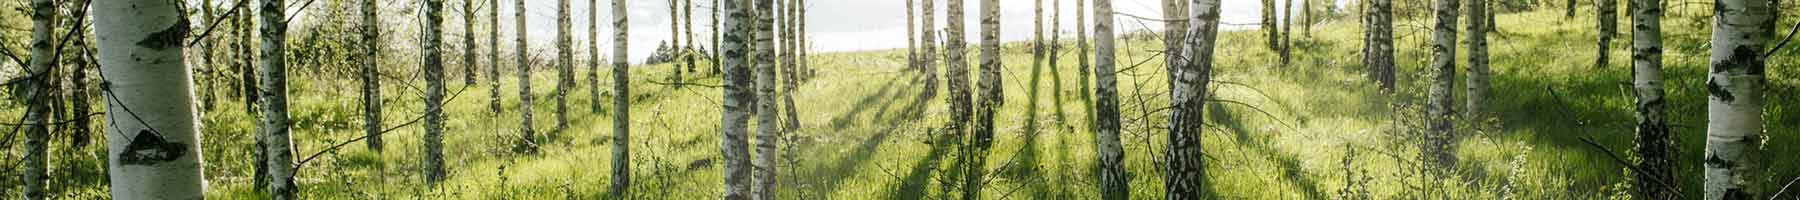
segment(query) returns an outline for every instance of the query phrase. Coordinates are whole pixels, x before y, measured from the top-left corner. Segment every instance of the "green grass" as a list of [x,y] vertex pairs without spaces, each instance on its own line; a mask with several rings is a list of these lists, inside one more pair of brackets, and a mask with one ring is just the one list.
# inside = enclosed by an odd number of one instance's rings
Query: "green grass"
[[[1580,139],[1589,137],[1621,154],[1631,149],[1633,116],[1629,85],[1628,50],[1615,48],[1611,66],[1593,67],[1591,19],[1563,19],[1560,10],[1500,15],[1501,32],[1492,41],[1494,119],[1458,119],[1458,173],[1439,183],[1420,173],[1416,134],[1420,133],[1428,34],[1424,20],[1400,21],[1396,32],[1401,85],[1397,95],[1377,93],[1359,65],[1359,25],[1341,20],[1318,26],[1310,38],[1296,37],[1296,59],[1286,67],[1276,66],[1273,52],[1260,47],[1264,39],[1254,32],[1226,32],[1219,37],[1215,93],[1204,141],[1211,189],[1222,199],[1334,198],[1364,194],[1377,199],[1436,198],[1443,194],[1458,199],[1609,199],[1629,193],[1629,171]],[[588,113],[588,85],[570,93],[570,129],[554,133],[553,71],[534,73],[536,128],[545,139],[541,154],[512,154],[518,131],[517,86],[508,70],[501,91],[505,113],[488,113],[486,84],[473,86],[448,103],[446,163],[450,178],[439,187],[424,186],[420,170],[420,129],[416,124],[387,134],[388,150],[376,153],[356,143],[305,165],[297,180],[308,199],[424,198],[429,199],[588,199],[605,196],[610,177],[611,109]],[[921,98],[920,74],[903,70],[903,50],[822,53],[811,57],[820,76],[803,84],[795,95],[802,127],[784,141],[778,195],[783,199],[934,199],[955,196],[943,185],[957,179],[954,147],[924,143],[932,133],[942,134],[948,111],[942,98]],[[1094,145],[1078,93],[1074,49],[1064,47],[1060,77],[1061,91],[1052,92],[1046,81],[1041,96],[1029,97],[1030,53],[1024,43],[1008,43],[1004,60],[1006,103],[998,112],[996,141],[983,168],[990,170],[984,196],[989,199],[1098,199],[1093,173]],[[720,197],[719,136],[720,91],[716,88],[657,85],[668,76],[667,64],[633,68],[631,112],[633,199],[703,199]],[[1133,33],[1121,40],[1119,75],[1125,157],[1133,198],[1150,199],[1162,196],[1162,166],[1168,90],[1155,34]],[[1666,80],[1679,157],[1676,163],[1686,197],[1700,195],[1699,159],[1704,145],[1705,105],[1702,75],[1706,67],[1708,29],[1704,16],[1669,17]],[[355,81],[304,76],[293,80],[294,139],[302,156],[361,135]],[[237,102],[224,102],[205,118],[204,143],[209,198],[248,199],[261,195],[250,188],[251,121]],[[1792,102],[1800,102],[1793,51],[1771,57],[1764,152],[1758,189],[1769,192],[1800,173],[1796,134],[1800,119],[1793,116]],[[393,126],[420,115],[419,80],[387,87],[387,124]],[[66,191],[103,196],[104,180],[89,180]],[[603,104],[610,108],[610,74],[602,73]],[[687,78],[709,86],[719,84],[717,75]],[[1037,113],[1026,113],[1026,98],[1039,98]],[[1041,126],[1029,131],[1025,121],[1037,120]],[[451,94],[464,86],[453,80]]]

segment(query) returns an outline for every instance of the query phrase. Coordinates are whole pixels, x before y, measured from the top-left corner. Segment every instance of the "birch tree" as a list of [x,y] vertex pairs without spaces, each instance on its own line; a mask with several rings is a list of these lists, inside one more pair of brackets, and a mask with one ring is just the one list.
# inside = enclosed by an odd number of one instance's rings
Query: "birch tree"
[[502,0],[487,0],[489,9],[487,13],[489,21],[488,31],[490,50],[488,55],[488,59],[490,66],[487,73],[491,77],[489,81],[490,97],[489,106],[490,112],[498,114],[502,112],[500,86],[500,63],[499,59],[500,51],[498,26],[500,26],[498,18],[499,2]]
[[[52,96],[55,78],[51,71],[56,65],[57,52],[53,44],[56,40],[55,35],[58,13],[54,0],[31,0],[31,5],[33,21],[31,31],[30,58],[25,79],[24,91],[15,96],[22,96],[26,106],[25,119],[26,123],[24,128],[26,132],[24,163],[22,179],[24,187],[20,199],[46,199],[50,197],[46,190],[49,177],[47,173],[48,169],[50,133],[49,116],[52,111],[49,102]],[[178,53],[181,46],[172,45]],[[183,20],[187,20],[182,16],[174,16]],[[176,26],[186,26],[184,23]]]
[[[1597,15],[1596,19],[1597,25],[1596,30],[1598,39],[1597,44],[1595,67],[1606,67],[1610,58],[1610,52],[1611,42],[1617,31],[1617,15],[1616,0],[1595,0],[1596,12]],[[1476,21],[1480,21],[1472,18],[1471,22]]]
[[[1184,48],[1185,39],[1189,21],[1185,20],[1178,20],[1188,18],[1184,3],[1190,0],[1160,0],[1162,4],[1163,19],[1171,19],[1163,21],[1164,28],[1162,42],[1163,40],[1164,54],[1164,66],[1169,74],[1175,74],[1178,67],[1183,66],[1186,58],[1182,52]],[[1169,87],[1173,88],[1176,84],[1177,79],[1168,79]]]
[[1466,108],[1464,112],[1468,119],[1481,120],[1486,113],[1485,105],[1489,94],[1490,73],[1487,40],[1488,25],[1485,19],[1488,12],[1488,0],[1468,0],[1467,22],[1464,30],[1467,34],[1465,41],[1468,46],[1466,76]]
[[1180,48],[1185,48],[1177,57],[1186,62],[1175,62],[1176,66],[1170,74],[1173,85],[1171,92],[1171,103],[1174,109],[1170,117],[1170,130],[1167,137],[1168,145],[1165,155],[1167,159],[1165,181],[1165,199],[1202,199],[1207,191],[1202,135],[1204,130],[1205,100],[1208,94],[1206,89],[1211,79],[1211,73],[1221,8],[1219,0],[1190,0],[1187,13],[1173,12],[1166,13],[1185,14],[1187,35],[1181,41]]
[[[236,24],[238,38],[236,44],[238,50],[237,54],[240,58],[237,65],[240,81],[238,86],[243,97],[246,115],[257,116],[255,104],[258,100],[259,91],[256,83],[257,76],[256,72],[257,54],[251,44],[255,39],[252,35],[253,19],[255,15],[249,13],[254,11],[248,6],[240,6]],[[252,177],[253,187],[261,193],[268,188],[269,180],[269,167],[268,163],[269,155],[266,148],[267,140],[262,133],[259,131],[253,135],[255,146],[253,154],[254,160]]]
[[753,99],[772,97],[774,91],[772,66],[767,55],[773,51],[769,45],[772,31],[769,26],[772,0],[744,0],[720,0],[721,9],[728,13],[722,24],[726,27],[720,51],[724,54],[723,63],[726,81],[724,115],[721,144],[724,167],[722,174],[724,185],[723,200],[744,200],[752,198],[752,170],[746,128],[750,113],[754,112],[757,116],[757,134],[774,132],[773,101]]
[[[796,41],[797,42],[796,49],[798,60],[796,63],[801,73],[802,80],[811,80],[816,71],[809,64],[807,57],[809,53],[808,46],[810,43],[808,38],[807,26],[807,7],[806,0],[796,0],[796,18],[797,30],[795,34],[797,38]],[[797,118],[792,118],[796,120]]]
[[1662,0],[1631,0],[1630,4],[1632,29],[1632,53],[1633,83],[1636,99],[1637,122],[1636,127],[1636,147],[1634,151],[1640,158],[1635,165],[1641,170],[1636,175],[1633,186],[1639,199],[1676,199],[1680,193],[1672,162],[1673,153],[1671,149],[1673,145],[1671,130],[1667,122],[1665,92],[1662,81],[1662,41],[1661,18],[1663,14]]
[[521,153],[534,153],[538,151],[538,146],[533,126],[533,118],[532,114],[535,107],[533,103],[534,95],[531,88],[530,65],[528,58],[529,54],[527,41],[525,0],[515,0],[515,27],[516,33],[515,44],[516,64],[519,71],[515,73],[519,87],[520,105],[519,103],[521,140],[514,150]]
[[925,77],[923,80],[925,85],[922,97],[927,98],[935,97],[938,88],[937,63],[938,55],[937,48],[939,45],[937,40],[938,36],[936,30],[935,5],[938,0],[922,0],[920,9],[922,14],[920,31],[921,43],[920,61]]
[[364,131],[368,148],[375,151],[380,151],[384,148],[381,137],[382,121],[382,104],[378,61],[380,52],[380,38],[379,6],[375,0],[361,0],[361,29],[362,43],[360,44],[363,55],[358,59],[360,66],[360,77],[362,84],[362,103],[364,127]]
[[1093,0],[1076,0],[1076,30],[1077,67],[1078,85],[1079,97],[1082,102],[1082,110],[1086,125],[1084,126],[1089,132],[1098,133],[1097,122],[1090,84],[1093,80],[1090,78],[1093,71],[1090,65],[1089,54],[1090,46],[1088,42],[1087,17],[1087,3]]
[[259,87],[259,106],[261,107],[259,129],[264,140],[263,148],[268,160],[265,164],[268,169],[268,193],[272,199],[295,199],[298,188],[293,179],[295,171],[293,143],[290,134],[290,122],[287,106],[286,41],[286,31],[287,25],[284,0],[262,0],[259,8],[261,24],[261,55],[259,76],[262,80]]
[[464,13],[462,17],[464,21],[463,42],[463,52],[464,82],[464,86],[471,86],[476,85],[477,77],[476,69],[478,68],[476,57],[476,38],[474,33],[476,10],[473,3],[474,0],[464,0],[462,5]]
[[1277,13],[1275,0],[1261,0],[1262,4],[1260,29],[1262,29],[1267,38],[1267,47],[1272,51],[1280,51],[1280,41],[1281,33],[1276,25],[1277,21],[1276,15]]
[[[777,3],[759,0],[757,10],[756,54],[754,62],[760,73],[756,78],[759,95],[758,108],[763,109],[757,112],[758,120],[755,148],[756,154],[753,161],[752,176],[754,182],[751,199],[766,200],[774,200],[777,181],[777,159],[780,155],[777,149],[783,133],[787,132],[789,128],[780,129],[775,128],[785,123],[776,116],[779,111],[777,97],[785,97],[788,109],[793,106],[791,98],[785,95],[777,96],[776,84],[782,84],[783,88],[780,93],[791,93],[792,83],[794,79],[791,50],[789,45],[792,23],[791,19],[794,0],[787,0]],[[777,67],[780,67],[782,83],[777,83]],[[774,30],[778,23],[781,30]],[[778,45],[775,40],[782,40]],[[788,128],[795,124],[787,124]]]
[[965,156],[972,158],[967,167],[964,199],[980,199],[986,168],[987,151],[991,148],[994,135],[994,118],[1000,106],[1004,102],[1002,82],[1000,71],[1003,64],[1000,58],[1001,51],[1000,44],[1000,0],[981,0],[979,10],[981,14],[979,54],[980,58],[978,90],[980,97],[977,104],[977,119],[974,137]]
[[559,133],[566,130],[568,126],[567,112],[568,108],[567,101],[569,91],[573,89],[573,75],[574,61],[572,55],[573,54],[570,15],[570,0],[558,0],[557,21],[557,34],[556,38],[557,56],[556,68],[558,72],[557,76],[556,101],[556,125],[554,133]]
[[1456,65],[1456,29],[1458,14],[1459,1],[1436,1],[1433,8],[1435,15],[1435,20],[1432,38],[1432,58],[1430,62],[1432,75],[1428,93],[1428,101],[1426,119],[1428,132],[1426,142],[1427,161],[1438,166],[1448,166],[1453,163],[1455,158],[1449,147],[1454,140],[1453,125],[1453,100],[1452,89],[1454,81]]
[[[797,115],[797,108],[792,96],[798,87],[798,82],[802,77],[797,70],[798,66],[795,61],[798,55],[796,50],[798,45],[797,38],[796,18],[799,6],[796,0],[785,0],[781,7],[785,10],[778,14],[781,18],[780,32],[777,36],[783,46],[776,55],[780,58],[779,65],[781,72],[780,83],[782,87],[779,92],[784,111],[782,113],[784,118],[783,127],[780,132],[789,133],[798,129],[800,125]],[[770,149],[772,154],[774,149]]]
[[1368,67],[1372,78],[1378,83],[1378,89],[1385,93],[1392,93],[1395,88],[1395,75],[1393,37],[1392,10],[1392,0],[1369,0],[1368,21],[1369,25],[1365,28],[1367,39],[1364,44],[1369,52],[1365,54],[1364,65]]
[[1059,61],[1061,44],[1060,22],[1062,21],[1062,0],[1050,0],[1052,3],[1052,16],[1048,28],[1051,35],[1048,45],[1047,56],[1048,67],[1051,76],[1050,80],[1051,86],[1052,107],[1055,111],[1055,117],[1057,124],[1062,124],[1063,127],[1068,127],[1066,122],[1064,113],[1062,83],[1065,80],[1061,77]]
[[[685,52],[682,48],[681,22],[679,9],[681,0],[668,0],[668,6],[671,26],[670,31],[671,41],[669,45],[673,46],[670,61],[673,74],[672,81],[678,83],[682,82],[682,63],[678,61],[684,56]],[[680,83],[675,86],[680,88]]]
[[598,113],[601,111],[600,88],[598,84],[598,67],[602,61],[599,59],[598,40],[598,34],[600,33],[598,29],[598,0],[589,0],[589,14],[590,14],[588,35],[589,37],[588,53],[589,51],[588,68],[588,83],[590,95],[590,113]]
[[[189,30],[180,2],[156,0],[93,1],[94,35],[108,40],[98,40],[100,72],[107,85],[104,90],[107,113],[133,113],[107,115],[107,172],[111,199],[203,199],[204,182],[199,142],[199,113],[193,105],[193,90],[188,66],[182,64],[185,36]],[[24,199],[48,198],[41,193]]]
[[423,148],[425,155],[423,161],[423,174],[427,184],[434,185],[443,181],[445,177],[443,151],[443,130],[444,122],[443,105],[445,96],[443,53],[441,48],[443,41],[443,0],[424,0],[425,24],[422,48],[424,52],[423,71],[426,84],[425,98]]
[[1757,172],[1763,170],[1757,161],[1764,138],[1763,119],[1766,61],[1765,52],[1767,41],[1773,36],[1769,33],[1774,13],[1767,0],[1721,0],[1716,2],[1712,26],[1710,68],[1707,79],[1708,101],[1708,119],[1704,166],[1704,199],[1751,199],[1762,198],[1763,193],[1754,189],[1764,177]]
[[[683,26],[685,36],[687,39],[683,48],[676,48],[682,50],[684,56],[683,57],[687,66],[687,72],[691,74],[696,73],[695,68],[695,60],[694,55],[689,55],[695,52],[694,44],[695,42],[693,25],[693,7],[692,0],[683,0],[682,10]],[[713,70],[714,74],[716,74],[717,70]]]
[[1278,55],[1279,59],[1279,66],[1286,66],[1291,62],[1292,43],[1291,39],[1292,35],[1292,26],[1293,0],[1283,0],[1280,20],[1281,24],[1281,29],[1279,49]]
[[614,30],[612,59],[613,96],[612,100],[613,106],[612,172],[611,176],[610,194],[625,194],[631,185],[630,152],[629,105],[629,85],[628,38],[629,29],[627,0],[612,0],[613,24]]
[[1094,71],[1097,81],[1095,93],[1097,100],[1094,111],[1096,116],[1095,127],[1096,150],[1099,185],[1102,199],[1113,200],[1129,199],[1129,179],[1125,174],[1123,163],[1124,156],[1120,139],[1119,105],[1116,86],[1115,49],[1113,10],[1111,0],[1093,0],[1094,5],[1096,45],[1096,58]]
[[905,3],[907,22],[906,33],[907,31],[907,68],[910,70],[921,70],[920,62],[918,56],[918,52],[916,49],[918,45],[917,37],[918,37],[915,26],[917,17],[915,14],[915,0],[906,0]]
[[964,28],[965,24],[964,16],[965,12],[963,0],[948,0],[947,9],[947,24],[945,37],[948,41],[946,45],[946,74],[949,93],[948,104],[951,112],[949,128],[950,132],[955,135],[957,140],[965,140],[968,129],[967,125],[973,112],[968,70],[968,66]]

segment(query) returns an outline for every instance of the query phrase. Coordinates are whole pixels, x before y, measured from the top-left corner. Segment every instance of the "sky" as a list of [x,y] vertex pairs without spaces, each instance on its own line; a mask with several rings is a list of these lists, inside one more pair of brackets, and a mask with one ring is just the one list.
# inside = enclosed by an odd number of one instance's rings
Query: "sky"
[[[905,0],[808,0],[810,48],[814,52],[848,51],[902,48],[906,45],[906,25]],[[662,42],[670,39],[669,1],[664,0],[628,0],[629,12],[628,55],[633,63],[640,63]],[[556,0],[526,0],[528,45],[533,49],[552,50],[555,34]],[[1002,41],[1022,41],[1031,39],[1032,14],[1034,0],[1001,0]],[[591,1],[598,4],[599,20],[606,23],[612,20],[610,0],[571,0],[571,6],[573,35],[577,52],[586,52]],[[1260,16],[1259,1],[1224,0],[1222,20],[1225,24],[1254,24]],[[686,0],[696,5],[693,11],[696,45],[710,47],[711,35],[711,4],[716,0]],[[1161,16],[1160,0],[1113,0],[1114,7],[1117,13],[1148,17]],[[514,1],[499,0],[501,47],[511,48],[514,36]],[[979,0],[965,0],[966,35],[970,43],[976,43],[979,29],[978,18]],[[461,15],[460,1],[446,1],[446,29],[452,37],[460,34]],[[1063,21],[1057,29],[1071,39],[1075,30],[1075,0],[1054,0],[1063,2]],[[1140,24],[1130,17],[1117,16],[1119,32],[1147,29],[1160,30],[1162,26],[1153,21],[1144,21]],[[613,28],[608,23],[598,26],[601,57],[610,58]],[[938,0],[938,27],[943,28],[945,0]],[[384,12],[417,12],[398,5],[384,5]],[[1050,21],[1052,4],[1045,1],[1045,19]],[[478,4],[479,16],[485,16],[486,6]],[[485,19],[478,18],[476,23],[484,23]],[[586,58],[585,54],[577,54],[579,58]]]

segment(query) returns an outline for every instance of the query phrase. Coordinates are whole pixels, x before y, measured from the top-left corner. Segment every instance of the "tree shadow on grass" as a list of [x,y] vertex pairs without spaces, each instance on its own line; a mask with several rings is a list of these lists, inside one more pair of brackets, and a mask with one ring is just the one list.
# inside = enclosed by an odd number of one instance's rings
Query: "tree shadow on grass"
[[[862,113],[865,113],[873,108],[879,111],[884,111],[896,98],[892,97],[896,94],[897,89],[913,85],[911,82],[901,84],[901,87],[894,87],[896,82],[910,78],[904,77],[896,77],[888,79],[875,93],[864,97],[850,106],[848,111],[830,120],[829,123],[835,129],[840,131],[850,127]],[[871,106],[878,103],[883,104],[878,108]]]
[[1283,173],[1281,178],[1297,187],[1296,189],[1309,199],[1325,199],[1324,193],[1319,188],[1317,181],[1307,175],[1297,156],[1270,146],[1268,142],[1269,136],[1253,136],[1242,121],[1240,121],[1222,104],[1210,101],[1207,106],[1208,116],[1215,125],[1225,128],[1233,133],[1239,148],[1247,148],[1251,152],[1262,154],[1267,159],[1275,163]]

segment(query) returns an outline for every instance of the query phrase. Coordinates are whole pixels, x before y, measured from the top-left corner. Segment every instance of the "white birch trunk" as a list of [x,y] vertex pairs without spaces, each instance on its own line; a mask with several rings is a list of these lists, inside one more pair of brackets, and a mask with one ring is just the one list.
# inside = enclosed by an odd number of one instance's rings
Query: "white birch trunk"
[[1637,117],[1635,154],[1640,158],[1636,164],[1642,171],[1635,173],[1634,188],[1638,199],[1676,199],[1679,194],[1679,182],[1675,175],[1671,150],[1673,143],[1665,109],[1666,103],[1662,74],[1663,60],[1661,18],[1663,14],[1661,0],[1631,0],[1632,35],[1632,54],[1633,83],[1636,94],[1636,105]]
[[530,53],[527,41],[525,0],[515,0],[515,29],[516,33],[515,44],[516,64],[518,71],[516,77],[519,87],[520,104],[518,108],[520,113],[520,120],[521,142],[514,148],[515,152],[528,153],[537,153],[539,148],[533,125],[534,120],[532,115],[535,107],[533,101],[535,96],[531,86],[532,80],[530,76],[531,72],[531,64],[528,59]]
[[424,154],[422,172],[426,183],[432,185],[442,182],[446,177],[443,154],[443,133],[445,117],[443,106],[445,96],[443,52],[441,47],[443,42],[443,0],[422,0],[425,14],[423,44],[424,61],[422,70],[426,84],[424,103],[423,142],[422,140]]
[[[30,59],[22,92],[15,95],[23,97],[26,106],[25,121],[25,155],[21,177],[24,184],[21,199],[46,199],[50,197],[46,190],[49,177],[47,173],[50,135],[49,114],[53,112],[49,105],[53,95],[52,88],[56,79],[51,71],[57,65],[56,60],[57,55],[54,45],[58,11],[53,0],[31,0],[33,25],[31,30]],[[176,59],[178,64],[181,59]],[[184,17],[181,21],[187,21]]]
[[1217,35],[1221,6],[1219,0],[1189,0],[1187,13],[1185,13],[1187,35],[1179,48],[1184,48],[1179,57],[1186,61],[1175,67],[1170,78],[1174,84],[1171,93],[1171,103],[1175,108],[1170,118],[1171,128],[1167,137],[1169,146],[1166,151],[1167,165],[1165,181],[1166,188],[1165,199],[1200,199],[1209,197],[1206,193],[1210,191],[1207,184],[1202,138],[1204,130],[1205,100],[1208,95],[1206,89],[1210,81]]
[[1102,199],[1113,200],[1129,199],[1129,178],[1125,176],[1123,161],[1124,154],[1120,140],[1119,106],[1117,93],[1115,71],[1115,48],[1112,0],[1094,0],[1096,59],[1094,71],[1097,80],[1095,90],[1097,101],[1095,107],[1096,146],[1097,166],[1099,174],[1099,189]]
[[630,150],[629,99],[630,95],[628,83],[629,79],[628,44],[628,9],[627,0],[612,0],[614,46],[611,61],[612,65],[613,113],[612,168],[610,192],[620,197],[628,197],[627,193],[631,186]]
[[1489,93],[1490,70],[1489,65],[1487,30],[1488,25],[1485,19],[1488,11],[1488,0],[1468,0],[1467,6],[1469,10],[1466,14],[1468,20],[1464,30],[1467,34],[1465,41],[1468,46],[1466,75],[1466,108],[1463,112],[1467,118],[1477,122],[1481,121],[1486,114],[1485,107]]
[[1708,119],[1704,166],[1704,199],[1750,199],[1761,198],[1762,192],[1753,189],[1761,184],[1756,181],[1764,179],[1758,172],[1763,170],[1757,161],[1764,136],[1763,118],[1766,58],[1762,54],[1770,37],[1767,24],[1773,17],[1772,9],[1767,6],[1767,0],[1721,0],[1714,6],[1713,31],[1711,42],[1711,64],[1706,87],[1709,91],[1708,106]]
[[1426,118],[1428,131],[1426,143],[1427,160],[1438,167],[1444,167],[1454,163],[1454,156],[1450,150],[1450,146],[1453,141],[1453,118],[1454,101],[1452,91],[1456,62],[1456,27],[1458,16],[1457,11],[1460,1],[1437,1],[1434,5],[1435,20],[1432,41],[1432,59],[1430,64],[1433,75],[1429,86],[1427,112]]
[[95,1],[92,8],[100,58],[101,74],[107,84],[103,87],[108,113],[131,113],[107,115],[107,162],[111,199],[202,199],[205,186],[199,141],[199,114],[194,108],[192,82],[188,66],[183,65],[184,44],[189,28],[177,2],[156,0]]
[[297,186],[293,180],[296,170],[294,162],[294,145],[290,135],[290,122],[287,104],[286,37],[285,4],[283,0],[262,0],[259,7],[261,26],[261,55],[259,76],[261,80],[259,90],[259,105],[261,109],[261,121],[259,129],[262,133],[267,160],[265,164],[268,170],[268,192],[272,200],[296,199]]

